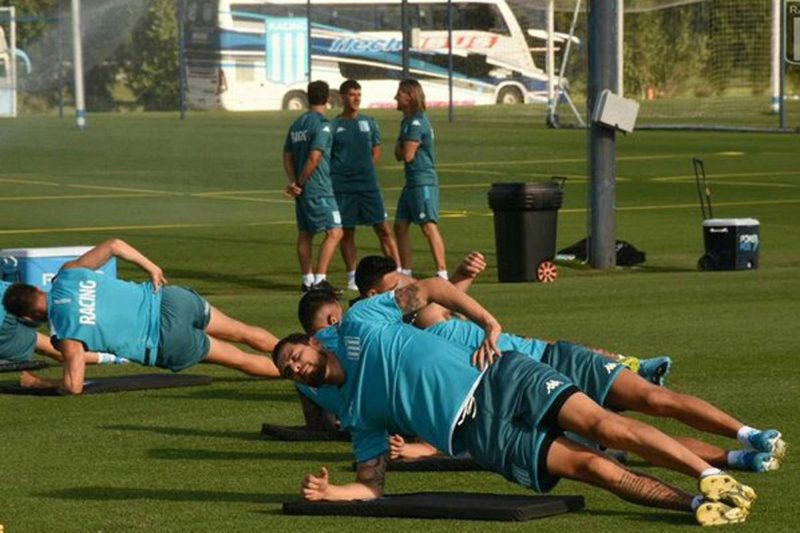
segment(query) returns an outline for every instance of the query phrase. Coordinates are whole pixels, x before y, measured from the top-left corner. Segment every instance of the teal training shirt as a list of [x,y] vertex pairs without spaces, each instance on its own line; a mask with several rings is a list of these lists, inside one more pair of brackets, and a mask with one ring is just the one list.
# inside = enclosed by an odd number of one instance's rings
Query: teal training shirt
[[403,118],[398,139],[400,143],[407,141],[414,141],[419,143],[415,156],[411,163],[404,164],[406,186],[438,185],[438,177],[435,169],[436,159],[434,144],[434,131],[425,113],[419,112],[412,116]]
[[482,374],[469,363],[470,350],[404,323],[393,291],[358,302],[346,314],[339,329],[340,339],[337,354],[346,374],[346,382],[340,389],[343,401],[340,419],[342,427],[351,432],[356,460],[362,462],[388,452],[388,433],[415,435],[450,455],[455,455],[464,450],[453,450],[452,435],[461,412],[477,386]]
[[[324,410],[336,414],[340,412],[341,401],[339,387],[332,385],[324,385],[320,387],[313,387],[300,383],[295,383],[296,389],[302,394]],[[334,352],[337,350],[339,338],[338,331],[338,325],[332,325],[316,333],[313,337],[320,341],[327,350]]]
[[80,340],[88,350],[111,353],[141,364],[155,365],[160,333],[160,314],[161,292],[153,292],[153,286],[150,282],[142,283],[129,282],[112,278],[85,268],[74,268],[59,272],[47,297],[48,315],[53,334],[57,340]]
[[380,130],[376,121],[371,117],[359,114],[355,119],[336,117],[331,124],[333,143],[331,153],[331,179],[335,193],[350,192],[370,192],[378,189],[378,184],[372,157],[373,148],[381,144]]
[[2,300],[7,289],[12,283],[0,280],[0,325],[3,322],[7,314],[5,308],[2,304]]
[[[466,347],[473,352],[483,343],[485,335],[484,329],[471,321],[454,318],[429,327],[424,330]],[[536,361],[540,361],[548,343],[542,340],[523,337],[502,332],[497,342],[501,352],[514,351],[528,355]]]
[[296,177],[300,175],[310,155],[311,151],[318,150],[322,152],[322,158],[309,180],[305,183],[303,194],[312,197],[334,196],[330,178],[330,159],[332,139],[330,123],[326,117],[316,112],[308,111],[296,119],[290,127],[284,146],[284,152],[292,154]]

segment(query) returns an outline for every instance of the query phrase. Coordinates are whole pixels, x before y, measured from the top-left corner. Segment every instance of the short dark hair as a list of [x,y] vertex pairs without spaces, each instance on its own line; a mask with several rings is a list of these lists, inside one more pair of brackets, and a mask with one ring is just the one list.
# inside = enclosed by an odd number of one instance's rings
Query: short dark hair
[[324,81],[318,80],[309,83],[307,86],[307,93],[309,105],[323,105],[327,103],[329,98],[329,85]]
[[35,310],[36,297],[38,292],[35,286],[19,283],[14,283],[8,287],[3,297],[2,303],[8,313],[20,317],[29,316],[33,314]]
[[323,306],[334,303],[338,303],[339,300],[336,294],[332,291],[321,289],[316,289],[305,293],[298,303],[298,318],[301,325],[306,333],[311,334],[314,320],[318,312]]
[[360,84],[356,80],[352,79],[348,79],[341,83],[339,90],[339,94],[343,96],[347,94],[351,90],[360,90],[361,88]]
[[355,281],[361,295],[365,296],[369,290],[373,289],[378,286],[385,275],[396,270],[397,266],[393,259],[383,256],[374,255],[362,257],[358,265],[355,274]]
[[310,338],[307,334],[296,332],[298,333],[293,333],[281,339],[273,348],[272,355],[273,362],[277,369],[280,353],[287,344],[297,344],[310,345]]

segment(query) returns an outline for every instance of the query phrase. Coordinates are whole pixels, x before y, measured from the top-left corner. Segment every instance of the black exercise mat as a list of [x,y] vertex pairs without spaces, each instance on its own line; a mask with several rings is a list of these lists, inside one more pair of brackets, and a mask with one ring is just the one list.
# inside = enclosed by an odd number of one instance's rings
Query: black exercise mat
[[313,430],[309,429],[305,426],[283,426],[264,423],[261,430],[261,435],[284,441],[350,441],[350,437],[349,433],[342,431],[331,432],[320,430]]
[[[421,459],[412,461],[396,460],[389,461],[387,465],[387,470],[391,471],[410,472],[452,472],[475,471],[486,471],[486,469],[479,465],[472,458],[450,457],[444,456]],[[353,462],[353,470],[357,468],[357,463]]]
[[[212,380],[210,376],[186,374],[138,374],[132,375],[98,378],[85,380],[83,394],[96,394],[153,389],[186,387],[211,384]],[[39,389],[22,388],[17,382],[2,382],[0,386],[0,393],[12,394],[46,396],[58,396],[64,394],[55,388]]]
[[47,361],[41,360],[33,360],[19,363],[15,362],[10,362],[0,359],[0,373],[43,369],[49,367],[50,365]]
[[318,502],[284,502],[283,513],[290,515],[326,515],[380,517],[514,521],[522,521],[579,510],[585,506],[583,496],[533,496],[446,492],[423,492],[383,497],[368,501]]

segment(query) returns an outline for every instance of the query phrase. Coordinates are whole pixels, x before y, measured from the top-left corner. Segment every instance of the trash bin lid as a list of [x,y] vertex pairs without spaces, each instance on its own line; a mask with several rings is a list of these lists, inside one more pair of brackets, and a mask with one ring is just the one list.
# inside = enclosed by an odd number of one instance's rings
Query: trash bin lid
[[543,182],[511,183],[493,183],[488,193],[489,206],[494,210],[558,210],[563,204],[563,189],[561,185],[553,180]]
[[753,218],[733,218],[729,219],[708,219],[703,222],[703,227],[720,227],[743,226],[759,226],[760,224],[758,220]]

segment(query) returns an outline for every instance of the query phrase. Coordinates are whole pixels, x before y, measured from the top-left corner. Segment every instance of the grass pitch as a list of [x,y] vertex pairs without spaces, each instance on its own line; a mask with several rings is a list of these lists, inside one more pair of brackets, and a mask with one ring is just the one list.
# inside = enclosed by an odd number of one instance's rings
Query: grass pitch
[[[471,249],[485,252],[490,266],[472,292],[512,331],[549,338],[565,338],[643,356],[669,353],[676,363],[668,386],[707,398],[754,426],[778,426],[791,444],[800,432],[796,358],[800,285],[800,178],[797,135],[640,132],[618,139],[617,234],[648,253],[644,267],[603,272],[561,266],[557,284],[497,284],[492,221],[485,194],[492,182],[547,179],[552,175],[568,175],[565,204],[559,215],[559,248],[583,238],[586,225],[586,132],[543,129],[540,113],[521,107],[458,110],[453,125],[442,111],[432,111],[440,163],[442,226],[450,269]],[[191,114],[181,123],[174,114],[91,115],[85,132],[47,115],[0,121],[0,244],[2,248],[91,244],[118,235],[160,264],[172,283],[193,286],[223,311],[281,334],[299,329],[295,316],[299,285],[292,202],[282,194],[281,147],[291,113]],[[1,397],[0,520],[7,532],[389,530],[482,530],[489,525],[477,522],[283,517],[279,502],[298,497],[301,476],[327,464],[336,483],[352,479],[348,444],[280,443],[259,440],[261,422],[300,424],[301,413],[289,383],[253,380],[222,369],[203,366],[190,370],[215,376],[213,386],[73,398]],[[761,268],[750,272],[696,272],[695,264],[702,251],[702,234],[690,158],[705,159],[717,217],[757,217],[761,223]],[[562,481],[555,493],[586,495],[586,511],[522,524],[490,524],[496,530],[660,531],[695,527],[689,515],[636,507],[590,487]],[[760,496],[748,522],[736,530],[793,531],[795,487],[800,481],[793,455],[778,473],[740,475]],[[415,474],[391,473],[387,491],[452,490],[520,493],[524,490],[487,473]],[[379,174],[391,215],[402,185],[402,168],[390,158],[400,116],[395,112],[377,112],[386,148]],[[434,268],[422,236],[414,232],[416,273],[432,272]],[[634,461],[633,466],[692,490],[692,480]],[[376,240],[366,227],[358,233],[361,253],[377,252]],[[697,434],[667,420],[655,424],[673,434]],[[337,256],[330,276],[335,284],[344,285],[343,265]],[[112,375],[140,368],[91,368],[90,375]],[[133,267],[121,266],[122,277],[143,279]]]

